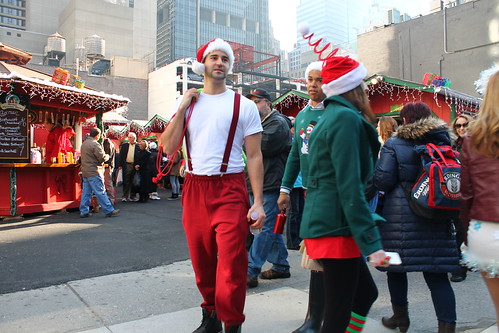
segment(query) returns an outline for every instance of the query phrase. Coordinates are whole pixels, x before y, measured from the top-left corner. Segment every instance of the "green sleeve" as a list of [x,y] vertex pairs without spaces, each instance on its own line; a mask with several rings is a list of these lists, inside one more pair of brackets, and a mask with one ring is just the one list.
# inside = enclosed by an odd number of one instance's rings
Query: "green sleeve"
[[300,150],[299,146],[301,139],[298,133],[298,139],[295,131],[295,137],[292,143],[292,145],[287,161],[284,174],[282,180],[281,186],[291,191],[293,188],[297,177],[300,171]]

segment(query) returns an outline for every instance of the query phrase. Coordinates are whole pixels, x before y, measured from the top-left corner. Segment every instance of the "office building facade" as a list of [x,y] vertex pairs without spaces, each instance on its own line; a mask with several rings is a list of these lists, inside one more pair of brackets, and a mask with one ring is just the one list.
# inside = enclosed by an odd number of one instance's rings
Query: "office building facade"
[[[298,26],[302,23],[307,23],[314,34],[314,40],[321,38],[327,43],[330,42],[336,47],[349,48],[355,43],[357,35],[362,32],[363,22],[365,14],[364,12],[369,6],[369,2],[365,0],[307,0],[300,3],[297,7],[296,17]],[[298,33],[298,48],[307,48],[307,41]]]
[[42,64],[44,59],[48,37],[57,32],[65,38],[66,55],[62,65],[68,67],[74,66],[76,50],[82,46],[86,37],[97,35],[105,39],[106,59],[115,56],[129,57],[137,59],[146,59],[154,64],[155,60],[156,32],[156,6],[157,0],[65,0],[0,0],[0,41],[26,51],[33,55],[32,63]]
[[268,4],[268,0],[193,0],[189,1],[181,0],[158,0],[157,21],[157,66],[160,67],[179,59],[195,57],[197,48],[201,45],[217,37],[233,42],[251,46],[257,51],[266,53],[279,54],[276,49],[270,29]]

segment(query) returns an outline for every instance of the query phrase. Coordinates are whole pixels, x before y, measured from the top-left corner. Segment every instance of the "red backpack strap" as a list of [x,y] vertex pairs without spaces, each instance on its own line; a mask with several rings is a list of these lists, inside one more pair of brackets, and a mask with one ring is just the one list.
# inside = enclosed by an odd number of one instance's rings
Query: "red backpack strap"
[[240,101],[241,97],[239,93],[235,93],[234,100],[233,114],[229,132],[224,154],[220,170],[222,174],[226,172],[228,167],[228,164],[232,147],[235,134],[239,117],[240,109]]

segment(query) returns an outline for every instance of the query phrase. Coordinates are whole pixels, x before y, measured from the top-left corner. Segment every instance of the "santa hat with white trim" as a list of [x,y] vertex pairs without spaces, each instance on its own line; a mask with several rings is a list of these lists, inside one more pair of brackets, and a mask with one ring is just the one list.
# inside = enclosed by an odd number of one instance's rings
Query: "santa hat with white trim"
[[324,63],[323,61],[317,61],[310,63],[307,67],[305,73],[305,80],[307,80],[310,72],[313,70],[322,71],[322,70]]
[[345,93],[355,88],[361,84],[367,74],[367,70],[363,64],[347,56],[335,56],[339,49],[332,50],[326,57],[322,58],[322,54],[332,44],[328,43],[318,51],[319,46],[323,39],[321,38],[313,43],[311,39],[315,33],[309,33],[309,28],[307,24],[303,24],[298,28],[303,38],[308,40],[308,44],[314,48],[314,52],[318,54],[319,60],[324,61],[321,73],[323,82],[322,89],[325,95],[328,97]]
[[217,38],[203,45],[198,49],[197,54],[196,61],[193,62],[192,67],[193,70],[196,74],[203,75],[205,74],[205,66],[203,62],[208,54],[216,50],[220,50],[227,54],[229,58],[229,73],[232,72],[232,68],[234,63],[234,54],[230,44],[219,38]]

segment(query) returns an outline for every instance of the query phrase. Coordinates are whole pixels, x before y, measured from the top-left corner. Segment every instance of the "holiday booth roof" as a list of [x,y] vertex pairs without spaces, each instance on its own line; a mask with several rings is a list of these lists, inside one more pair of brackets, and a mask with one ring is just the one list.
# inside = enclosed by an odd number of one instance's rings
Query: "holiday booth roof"
[[[115,110],[116,111],[112,111],[104,113],[102,117],[102,121],[104,125],[112,126],[113,125],[121,126],[129,124],[131,121],[121,115]],[[91,127],[96,125],[96,117],[92,117],[88,119],[87,119],[85,123],[85,126]]]
[[272,104],[274,108],[278,110],[285,115],[290,116],[294,116],[308,104],[309,98],[308,93],[302,92],[295,90],[290,90],[285,93],[273,101]]
[[[129,132],[134,132],[140,137],[148,135],[151,133],[162,133],[169,121],[165,118],[157,114],[147,121],[141,120],[134,120],[130,121],[127,125],[121,126],[110,126],[106,134],[109,138],[120,140],[125,139],[128,135]],[[102,122],[105,124],[107,123],[104,121]]]
[[15,84],[15,94],[28,94],[33,104],[36,104],[49,106],[66,108],[83,112],[87,112],[96,113],[101,110],[105,112],[126,106],[130,101],[128,98],[114,94],[109,94],[86,87],[81,89],[71,86],[62,85],[51,81],[51,75],[30,69],[26,67],[10,64],[0,61],[0,88],[2,91],[9,92],[11,88],[11,83]]
[[482,99],[469,95],[460,92],[444,86],[436,87],[394,78],[379,74],[375,74],[364,80],[369,89],[369,95],[379,94],[392,99],[396,96],[405,95],[407,101],[417,102],[421,101],[422,95],[428,93],[433,94],[437,106],[441,106],[438,102],[436,96],[439,95],[443,97],[446,103],[449,108],[455,108],[459,115],[461,112],[474,114],[478,112]]

